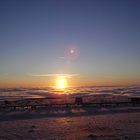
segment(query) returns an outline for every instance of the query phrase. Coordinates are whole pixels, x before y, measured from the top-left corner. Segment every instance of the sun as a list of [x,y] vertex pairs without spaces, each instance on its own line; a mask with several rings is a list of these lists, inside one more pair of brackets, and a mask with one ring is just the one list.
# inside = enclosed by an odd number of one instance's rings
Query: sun
[[56,81],[56,87],[60,89],[63,89],[67,87],[67,82],[66,78],[62,77],[58,77]]

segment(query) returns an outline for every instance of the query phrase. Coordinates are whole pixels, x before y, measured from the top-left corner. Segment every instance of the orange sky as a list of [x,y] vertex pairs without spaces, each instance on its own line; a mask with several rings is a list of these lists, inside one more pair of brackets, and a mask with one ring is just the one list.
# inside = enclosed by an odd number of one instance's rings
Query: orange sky
[[[67,81],[68,86],[101,86],[124,85],[140,85],[140,80],[139,78],[135,78],[122,76],[118,77],[106,76],[91,76],[85,75],[87,76],[77,76],[70,78],[65,78]],[[47,87],[51,87],[55,85],[57,77],[41,77],[23,76],[9,76],[5,77],[1,77],[0,80],[0,87],[42,87],[46,86]]]

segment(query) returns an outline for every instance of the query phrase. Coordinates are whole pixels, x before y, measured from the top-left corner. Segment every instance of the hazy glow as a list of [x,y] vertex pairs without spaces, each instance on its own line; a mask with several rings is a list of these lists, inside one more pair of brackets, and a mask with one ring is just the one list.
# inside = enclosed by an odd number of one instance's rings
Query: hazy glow
[[70,53],[73,54],[74,52],[73,48],[72,50],[71,48]]
[[60,89],[63,89],[67,87],[67,80],[63,77],[58,77],[56,81],[56,87]]

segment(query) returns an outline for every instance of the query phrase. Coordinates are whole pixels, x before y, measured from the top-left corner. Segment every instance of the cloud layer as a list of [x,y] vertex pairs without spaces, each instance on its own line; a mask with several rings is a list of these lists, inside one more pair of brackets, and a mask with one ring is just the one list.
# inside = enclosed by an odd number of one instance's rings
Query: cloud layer
[[30,76],[43,77],[63,77],[70,78],[76,76],[78,76],[78,74],[33,74]]

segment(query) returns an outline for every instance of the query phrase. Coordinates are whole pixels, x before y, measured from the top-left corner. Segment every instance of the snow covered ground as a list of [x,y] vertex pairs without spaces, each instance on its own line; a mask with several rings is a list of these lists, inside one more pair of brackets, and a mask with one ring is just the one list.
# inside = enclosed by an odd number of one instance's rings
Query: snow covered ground
[[96,108],[90,107],[86,108],[82,108],[72,108],[68,109],[64,108],[60,109],[56,108],[47,110],[47,109],[26,110],[12,111],[6,111],[0,113],[0,140],[140,140],[140,107],[135,107],[105,108]]

